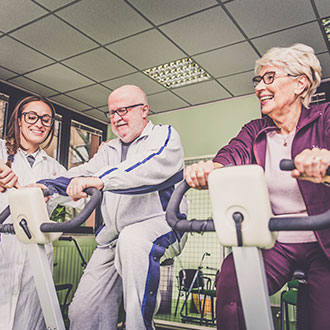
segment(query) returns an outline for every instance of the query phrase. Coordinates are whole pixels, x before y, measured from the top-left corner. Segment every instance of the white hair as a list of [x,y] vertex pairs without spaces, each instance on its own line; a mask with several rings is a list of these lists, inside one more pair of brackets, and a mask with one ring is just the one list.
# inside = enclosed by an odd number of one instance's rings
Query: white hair
[[255,73],[258,74],[264,66],[273,65],[278,67],[284,70],[288,73],[295,76],[304,75],[308,78],[308,84],[306,88],[300,96],[303,105],[308,109],[312,96],[321,82],[321,66],[319,61],[314,52],[313,48],[303,44],[297,43],[290,47],[274,47],[267,51],[261,58],[256,61],[255,68]]

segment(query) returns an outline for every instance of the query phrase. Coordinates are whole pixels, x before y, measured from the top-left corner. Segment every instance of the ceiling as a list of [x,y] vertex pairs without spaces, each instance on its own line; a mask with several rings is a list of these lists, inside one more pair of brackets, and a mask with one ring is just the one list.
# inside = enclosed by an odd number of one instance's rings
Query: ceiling
[[[330,0],[324,0],[118,0],[0,0],[0,79],[43,96],[101,121],[107,122],[107,97],[112,90],[124,84],[136,84],[143,88],[148,96],[151,114],[185,108],[253,93],[251,81],[255,60],[273,46],[289,46],[297,42],[305,43],[314,48],[323,68],[323,79],[330,79],[330,45],[319,23],[322,18],[330,16]],[[166,88],[142,73],[145,69],[190,56],[211,75],[211,80],[173,89]]]

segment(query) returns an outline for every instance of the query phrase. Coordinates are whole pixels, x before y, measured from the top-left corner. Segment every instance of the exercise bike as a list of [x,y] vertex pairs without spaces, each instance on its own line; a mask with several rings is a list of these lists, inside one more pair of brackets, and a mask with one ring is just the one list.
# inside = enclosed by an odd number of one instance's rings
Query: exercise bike
[[[83,224],[100,202],[102,198],[102,193],[98,190],[94,188],[88,188],[84,191],[91,197],[82,211],[75,217],[69,221],[61,223],[57,223],[50,220],[46,207],[44,196],[48,196],[52,194],[51,188],[42,191],[40,188],[26,188],[22,189],[12,189],[8,194],[10,208],[6,208],[0,216],[0,233],[15,234],[18,240],[25,244],[29,260],[46,325],[48,330],[66,330],[57,296],[48,259],[46,255],[45,245],[57,239],[64,233],[72,232],[73,229]],[[11,212],[13,224],[2,224]]]
[[[186,220],[178,219],[176,215],[180,202],[186,191],[190,188],[185,181],[179,184],[172,196],[167,208],[166,217],[169,224],[174,230],[184,232],[195,232],[202,233],[206,231],[216,231],[221,245],[232,248],[236,272],[246,326],[247,330],[274,330],[266,279],[261,249],[274,247],[278,230],[317,230],[330,228],[330,210],[317,216],[294,217],[273,217],[263,170],[259,165],[243,165],[220,168],[211,172],[208,179],[209,190],[214,219],[204,220]],[[281,169],[291,170],[295,167],[291,161],[281,163]],[[326,174],[330,176],[330,167]]]

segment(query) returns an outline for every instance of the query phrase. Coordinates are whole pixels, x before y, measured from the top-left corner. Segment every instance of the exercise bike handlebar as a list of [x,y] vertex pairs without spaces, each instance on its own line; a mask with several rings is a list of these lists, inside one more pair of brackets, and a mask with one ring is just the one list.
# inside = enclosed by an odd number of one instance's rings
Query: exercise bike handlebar
[[[101,201],[102,197],[102,192],[97,189],[93,187],[91,187],[84,190],[90,197],[89,201],[86,203],[85,207],[81,210],[79,214],[70,220],[65,222],[60,223],[54,222],[50,223],[44,223],[40,225],[40,230],[43,232],[61,232],[66,233],[71,232],[74,228],[78,227],[87,220],[93,211]],[[47,189],[46,192],[47,194]]]
[[[204,220],[194,220],[179,219],[177,215],[180,203],[185,193],[190,187],[184,180],[177,186],[170,199],[166,212],[166,219],[169,225],[175,230],[185,232],[193,232],[202,233],[206,231],[215,231],[214,223],[212,219]],[[298,217],[273,217],[269,219],[269,231],[275,231],[298,230],[300,231],[309,230],[318,230],[330,228],[330,210],[318,215]],[[295,168],[293,160],[282,160],[280,166],[282,170],[291,170]],[[327,175],[330,171],[328,167]]]
[[201,233],[207,231],[215,231],[214,223],[212,219],[204,220],[198,220],[192,219],[194,220],[179,219],[177,213],[178,215],[179,206],[182,199],[185,193],[190,187],[186,182],[187,181],[182,181],[176,188],[172,195],[167,207],[166,212],[166,219],[168,223],[174,230],[184,232],[196,232]]
[[[294,160],[290,159],[282,159],[280,162],[280,169],[286,171],[291,171],[296,168],[295,167]],[[329,166],[325,174],[330,176],[330,168]]]
[[[66,222],[59,223],[55,222],[50,222],[44,223],[40,225],[40,230],[43,232],[60,232],[67,233],[72,232],[73,229],[78,227],[87,220],[87,219],[100,202],[102,198],[102,192],[95,188],[91,187],[84,190],[91,197],[79,214],[70,220]],[[15,234],[13,224],[2,224],[10,214],[9,205],[0,215],[0,232],[5,233],[11,234]],[[47,188],[42,190],[45,197],[53,194],[52,188]]]
[[[330,227],[330,208],[329,210],[319,215],[308,216],[298,217],[275,217],[270,219],[269,224],[269,228],[271,231],[290,230],[320,230],[325,229]],[[283,159],[280,163],[280,169],[286,171],[290,171],[295,169],[295,165],[293,159]],[[326,175],[330,175],[330,167],[326,170]]]
[[322,214],[317,215],[297,217],[274,217],[270,218],[269,223],[269,231],[283,231],[296,230],[300,231],[311,230],[319,230],[326,229],[330,228],[330,209]]

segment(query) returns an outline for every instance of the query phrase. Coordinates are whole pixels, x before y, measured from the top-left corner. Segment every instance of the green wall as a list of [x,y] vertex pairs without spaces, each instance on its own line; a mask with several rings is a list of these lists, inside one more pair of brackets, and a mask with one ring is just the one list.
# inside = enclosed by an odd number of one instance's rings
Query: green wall
[[148,116],[154,124],[170,124],[177,130],[180,135],[184,149],[185,157],[192,157],[206,155],[214,155],[218,149],[228,143],[231,138],[235,136],[243,125],[253,119],[260,117],[260,110],[259,102],[254,94],[253,95],[222,101],[215,103],[164,113],[152,115]]

